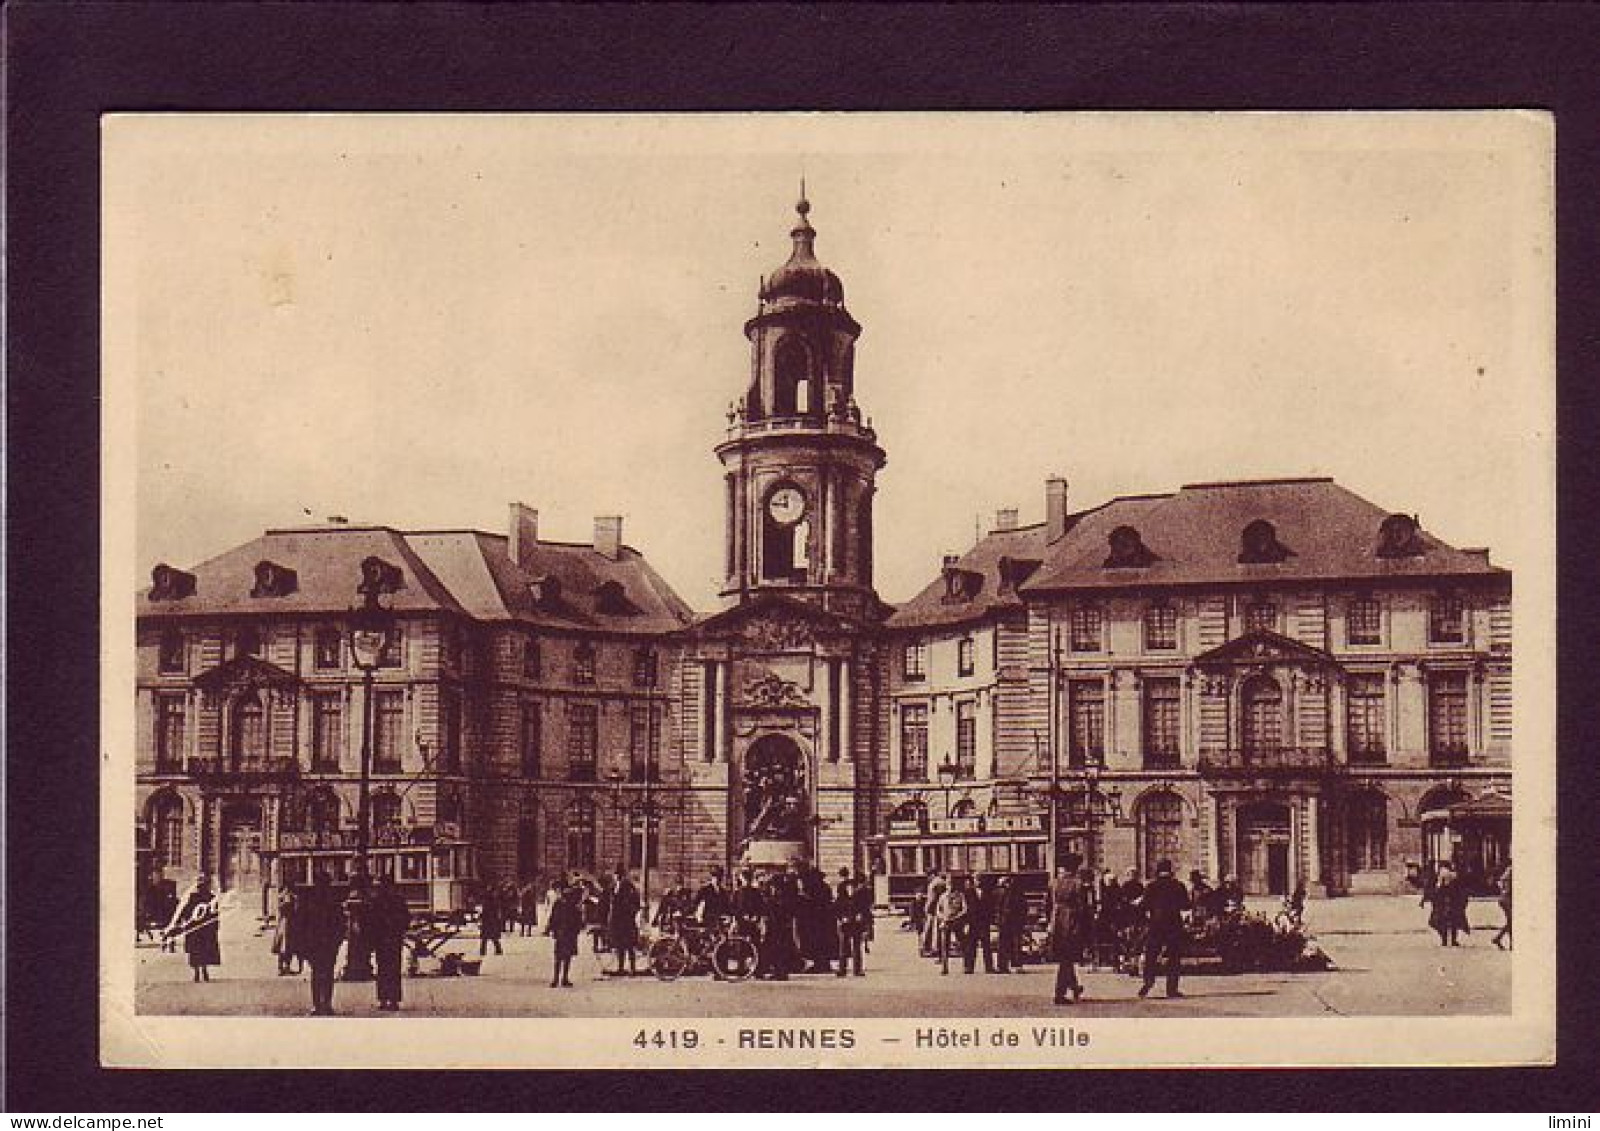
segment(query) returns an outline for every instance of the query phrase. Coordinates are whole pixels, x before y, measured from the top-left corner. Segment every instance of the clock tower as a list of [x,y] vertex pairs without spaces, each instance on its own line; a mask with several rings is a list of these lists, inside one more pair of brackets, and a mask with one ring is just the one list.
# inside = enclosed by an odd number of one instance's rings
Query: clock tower
[[803,185],[790,258],[760,286],[758,311],[743,328],[752,348],[748,389],[729,409],[727,437],[715,450],[725,469],[725,600],[739,604],[761,594],[781,593],[848,617],[870,621],[880,609],[873,587],[873,501],[876,474],[886,457],[856,400],[854,383],[855,343],[862,329],[846,309],[841,280],[815,258],[813,229]]

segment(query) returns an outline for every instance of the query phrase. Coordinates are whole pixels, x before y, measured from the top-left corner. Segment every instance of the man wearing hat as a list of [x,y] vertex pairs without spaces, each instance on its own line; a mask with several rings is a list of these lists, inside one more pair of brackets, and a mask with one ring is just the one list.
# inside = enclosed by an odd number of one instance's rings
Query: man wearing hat
[[1173,876],[1173,867],[1170,860],[1162,859],[1157,864],[1155,877],[1145,889],[1140,901],[1148,923],[1143,959],[1143,983],[1138,993],[1141,998],[1147,996],[1155,982],[1158,960],[1165,959],[1166,996],[1173,999],[1185,996],[1178,990],[1184,938],[1184,917],[1190,906],[1190,895],[1184,885]]

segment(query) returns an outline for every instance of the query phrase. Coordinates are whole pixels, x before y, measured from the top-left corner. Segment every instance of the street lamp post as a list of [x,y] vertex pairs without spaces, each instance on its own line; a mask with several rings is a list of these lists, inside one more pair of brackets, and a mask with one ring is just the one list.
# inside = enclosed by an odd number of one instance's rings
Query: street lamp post
[[372,954],[365,919],[370,867],[371,777],[375,672],[380,665],[393,621],[391,612],[379,604],[378,596],[389,588],[393,568],[378,558],[367,558],[362,564],[362,580],[357,589],[363,604],[350,613],[349,632],[352,657],[362,675],[364,708],[363,712],[358,791],[358,817],[356,857],[346,909],[350,922],[350,935],[343,977],[344,981],[367,981],[373,979]]
[[945,817],[948,821],[952,815],[951,794],[954,783],[959,776],[960,768],[947,753],[937,768],[936,772],[942,787],[945,799]]

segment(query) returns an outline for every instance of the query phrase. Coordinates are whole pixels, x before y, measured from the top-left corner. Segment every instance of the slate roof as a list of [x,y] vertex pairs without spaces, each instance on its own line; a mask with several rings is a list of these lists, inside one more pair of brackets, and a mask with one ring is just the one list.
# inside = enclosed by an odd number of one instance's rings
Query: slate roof
[[[1024,597],[1046,593],[1174,586],[1201,586],[1453,577],[1509,577],[1508,572],[1489,563],[1485,555],[1460,551],[1419,530],[1417,555],[1401,557],[1379,557],[1379,527],[1391,513],[1323,477],[1187,485],[1174,493],[1117,497],[1098,507],[1069,515],[1065,535],[1047,544],[1043,524],[990,533],[957,560],[954,567],[976,576],[976,587],[956,600],[949,599],[943,572],[887,621],[890,629],[950,626],[976,621],[1019,604]],[[1257,564],[1239,562],[1243,529],[1255,520],[1269,521],[1289,554],[1282,562]],[[1125,525],[1136,530],[1152,559],[1138,567],[1108,567],[1111,532]],[[999,561],[1006,557],[1039,560],[1041,564],[1013,592],[1002,592]]]
[[[1327,478],[1187,485],[1176,493],[1149,501],[1136,516],[1115,514],[1120,500],[1107,505],[1102,522],[1078,521],[1066,535],[1049,547],[1045,564],[1025,585],[1028,592],[1176,585],[1205,585],[1443,577],[1508,577],[1507,571],[1489,564],[1486,556],[1456,549],[1419,530],[1417,555],[1384,558],[1377,553],[1380,526],[1391,513]],[[1257,519],[1270,522],[1289,555],[1279,563],[1252,564],[1239,562],[1242,530]],[[1139,568],[1107,568],[1109,530],[1122,523],[1133,527],[1156,560]]]
[[[321,527],[275,530],[193,568],[195,592],[189,597],[151,602],[148,589],[140,591],[137,607],[140,615],[316,615],[345,613],[356,603],[361,560],[377,556],[400,568],[401,586],[383,602],[397,612],[449,611],[485,621],[516,620],[547,627],[598,630],[630,634],[655,634],[680,629],[693,618],[690,610],[637,551],[625,546],[615,561],[586,544],[538,542],[529,553],[527,569],[510,561],[507,537],[476,531],[405,532],[386,527]],[[281,597],[252,597],[256,565],[263,560],[296,572],[295,590]],[[536,602],[530,584],[553,579],[559,584],[559,600]],[[616,583],[625,602],[606,608],[599,589],[606,582]]]

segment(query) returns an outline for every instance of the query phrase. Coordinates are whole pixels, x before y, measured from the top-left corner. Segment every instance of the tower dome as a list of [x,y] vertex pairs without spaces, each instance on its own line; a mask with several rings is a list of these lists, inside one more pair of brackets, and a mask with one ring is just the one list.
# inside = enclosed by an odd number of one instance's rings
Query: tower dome
[[808,219],[810,208],[802,183],[801,195],[796,207],[798,218],[790,234],[793,241],[793,250],[787,262],[767,279],[760,293],[761,302],[774,304],[792,302],[842,306],[844,299],[842,283],[836,274],[822,265],[815,256],[814,245],[816,234]]

